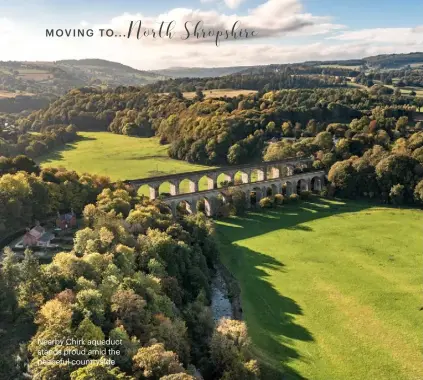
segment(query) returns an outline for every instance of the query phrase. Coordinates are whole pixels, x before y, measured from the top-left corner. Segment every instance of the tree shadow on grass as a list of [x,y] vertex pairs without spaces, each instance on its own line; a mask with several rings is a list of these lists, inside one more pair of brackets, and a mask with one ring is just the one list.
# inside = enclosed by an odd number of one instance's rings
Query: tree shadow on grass
[[73,150],[77,148],[77,143],[81,142],[82,141],[88,141],[97,140],[96,138],[84,136],[79,135],[77,139],[72,142],[56,148],[50,152],[42,156],[38,157],[35,161],[38,163],[46,164],[44,163],[50,163],[54,161],[60,160],[64,158],[63,153],[63,152]]
[[[342,217],[342,213],[359,211],[369,207],[369,204],[356,202],[347,203],[314,198],[310,201],[261,212],[250,212],[242,217],[235,217],[223,220],[217,227],[220,249],[225,258],[225,262],[240,283],[243,309],[250,335],[254,343],[255,352],[262,364],[262,378],[267,379],[307,379],[290,366],[293,361],[307,362],[308,358],[302,356],[295,348],[295,341],[310,342],[314,340],[312,333],[296,322],[296,318],[304,314],[300,305],[294,300],[281,294],[271,283],[266,269],[270,269],[274,272],[278,272],[282,275],[290,270],[282,262],[262,252],[257,252],[241,245],[240,240],[262,235],[275,230],[285,229],[294,230],[301,234],[311,232],[312,228],[304,224],[313,220],[330,216],[338,216]],[[273,247],[264,247],[266,251],[271,251]]]
[[295,205],[285,205],[276,209],[251,211],[242,216],[233,217],[222,220],[223,224],[219,224],[218,229],[233,242],[258,236],[275,230],[286,229],[304,231],[312,231],[312,228],[302,224],[318,219],[330,216],[340,216],[344,213],[358,212],[376,205],[368,202],[346,202],[335,200],[328,200],[321,198],[313,197],[311,200],[302,202]]
[[[228,245],[223,236],[220,236],[220,242],[225,244],[225,248],[221,247],[221,252],[225,254],[231,269],[240,283],[243,308],[251,337],[255,344],[254,353],[261,361],[262,379],[306,379],[288,365],[293,360],[301,360],[300,354],[294,349],[292,344],[295,340],[306,341],[314,341],[311,333],[305,328],[295,322],[295,317],[303,314],[301,307],[294,300],[279,293],[266,278],[268,275],[264,269],[272,269],[283,273],[286,269],[283,263],[266,254],[260,253],[238,245]],[[267,354],[272,353],[270,358]]]

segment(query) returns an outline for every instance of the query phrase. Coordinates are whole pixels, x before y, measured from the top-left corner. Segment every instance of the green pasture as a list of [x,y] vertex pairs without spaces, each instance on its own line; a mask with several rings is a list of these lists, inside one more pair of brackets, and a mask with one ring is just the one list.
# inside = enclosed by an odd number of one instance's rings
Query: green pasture
[[423,364],[421,327],[423,323],[422,278],[423,257],[422,212],[418,210],[378,207],[356,202],[329,201],[317,198],[312,201],[282,207],[264,212],[251,212],[242,217],[235,217],[216,222],[222,260],[240,283],[243,312],[254,346],[254,351],[266,366],[265,379],[349,380],[423,380]]

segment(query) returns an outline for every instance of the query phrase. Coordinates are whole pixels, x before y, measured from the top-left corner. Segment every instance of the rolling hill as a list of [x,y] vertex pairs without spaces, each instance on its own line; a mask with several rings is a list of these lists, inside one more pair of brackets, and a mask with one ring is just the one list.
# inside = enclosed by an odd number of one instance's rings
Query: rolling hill
[[217,77],[229,75],[240,72],[244,70],[249,68],[251,66],[236,66],[232,67],[211,67],[207,68],[199,67],[172,67],[167,69],[150,71],[153,73],[174,78],[202,78]]
[[99,59],[84,59],[82,60],[68,60],[52,62],[15,62],[17,61],[0,62],[0,91],[4,97],[12,97],[18,95],[44,94],[49,93],[56,95],[61,95],[73,88],[87,86],[91,86],[103,88],[124,85],[140,86],[154,82],[166,78],[162,75],[146,71],[138,70],[122,64]]

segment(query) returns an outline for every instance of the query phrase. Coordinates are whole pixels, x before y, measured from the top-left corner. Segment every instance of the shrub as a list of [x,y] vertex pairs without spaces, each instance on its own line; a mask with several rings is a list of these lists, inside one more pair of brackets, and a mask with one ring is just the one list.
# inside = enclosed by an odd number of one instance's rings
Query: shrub
[[234,207],[234,211],[236,215],[241,215],[245,212],[247,200],[246,198],[246,194],[238,188],[234,187],[236,188],[230,188],[229,191],[230,202]]
[[419,203],[423,203],[423,180],[421,180],[417,185],[415,188],[414,192],[414,196],[415,200]]
[[393,204],[398,205],[400,205],[404,203],[404,186],[400,184],[397,184],[393,186],[392,187],[389,194],[391,200]]
[[293,203],[297,203],[298,202],[300,198],[298,194],[291,194],[289,197],[289,201]]
[[268,197],[263,197],[259,202],[260,207],[263,208],[269,208],[273,207],[274,203],[274,200],[272,198]]
[[315,160],[312,165],[315,170],[320,170],[324,169],[324,164],[319,160]]
[[220,206],[218,211],[217,212],[217,216],[223,218],[229,217],[229,216],[233,215],[237,215],[237,211],[235,206],[232,204],[224,204]]
[[302,200],[308,200],[311,196],[311,192],[306,190],[302,191],[301,191],[299,195]]
[[282,205],[285,201],[285,197],[281,194],[277,194],[274,196],[275,202],[275,204],[278,205]]

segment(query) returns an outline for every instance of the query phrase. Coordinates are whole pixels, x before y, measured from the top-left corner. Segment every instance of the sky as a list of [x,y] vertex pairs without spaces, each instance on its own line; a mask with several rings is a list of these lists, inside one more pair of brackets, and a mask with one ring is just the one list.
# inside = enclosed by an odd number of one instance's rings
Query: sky
[[[71,0],[0,0],[0,60],[51,61],[66,59],[98,58],[119,62],[142,70],[161,69],[171,67],[216,67],[301,62],[309,60],[326,60],[359,58],[378,54],[423,51],[423,23],[420,0],[259,0]],[[141,20],[141,36],[137,38],[137,24],[130,33],[130,23]],[[73,30],[84,30],[85,36],[73,36]],[[194,34],[197,22],[201,22],[199,38]],[[166,28],[171,21],[171,38],[165,34]],[[163,36],[158,36],[159,25],[164,22]],[[53,31],[54,36],[46,36],[46,30]],[[203,37],[202,31],[215,34]],[[235,24],[236,38],[231,34]],[[70,36],[65,35],[65,31],[72,32]],[[149,36],[142,34],[148,30]],[[152,28],[156,34],[153,39]],[[90,37],[89,30],[94,31]]]

